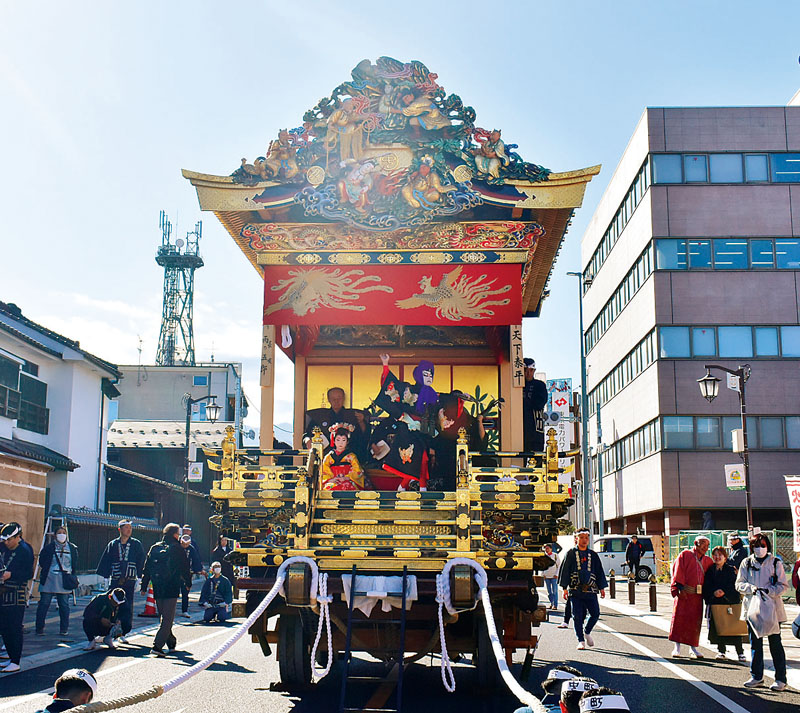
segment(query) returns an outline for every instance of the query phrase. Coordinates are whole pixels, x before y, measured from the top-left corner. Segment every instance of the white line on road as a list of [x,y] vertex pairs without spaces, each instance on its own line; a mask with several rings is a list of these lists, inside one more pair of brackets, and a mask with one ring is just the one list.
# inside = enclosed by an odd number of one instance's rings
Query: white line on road
[[[4,703],[0,704],[0,711],[8,709],[29,701],[41,696],[51,697],[55,689],[52,686],[34,693],[16,697]],[[147,656],[131,660],[109,668],[100,670],[93,673],[96,679],[139,664],[145,663],[155,660]],[[189,646],[229,633],[230,629],[225,629],[220,631],[216,631],[193,640],[187,642],[186,650],[189,650]],[[179,710],[174,713],[180,713]]]
[[665,659],[653,651],[625,635],[600,622],[596,625],[607,631],[665,668],[675,675],[687,681],[732,713],[750,713],[749,711],[736,703],[715,689],[678,666]]

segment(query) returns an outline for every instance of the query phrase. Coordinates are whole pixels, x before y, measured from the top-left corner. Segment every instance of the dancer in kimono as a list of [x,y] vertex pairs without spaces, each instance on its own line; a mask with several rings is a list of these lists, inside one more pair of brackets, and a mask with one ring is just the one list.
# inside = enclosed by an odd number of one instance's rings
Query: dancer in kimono
[[333,450],[329,451],[322,461],[321,477],[323,490],[348,490],[352,491],[364,489],[364,472],[355,453],[350,450],[349,442],[352,429],[349,424],[334,424],[331,428]]
[[709,538],[701,535],[694,539],[694,546],[690,549],[684,550],[673,563],[671,585],[671,593],[674,599],[672,620],[668,639],[676,644],[671,657],[681,657],[681,644],[689,644],[693,658],[704,658],[698,648],[703,614],[703,583],[706,571],[713,565],[712,559],[706,555],[710,544]]
[[419,430],[431,436],[434,436],[435,426],[432,412],[440,397],[432,387],[434,372],[434,365],[431,361],[421,360],[413,372],[415,383],[411,384],[400,380],[389,368],[389,355],[383,352],[380,356],[383,367],[380,392],[374,402],[395,419],[404,421],[411,430]]

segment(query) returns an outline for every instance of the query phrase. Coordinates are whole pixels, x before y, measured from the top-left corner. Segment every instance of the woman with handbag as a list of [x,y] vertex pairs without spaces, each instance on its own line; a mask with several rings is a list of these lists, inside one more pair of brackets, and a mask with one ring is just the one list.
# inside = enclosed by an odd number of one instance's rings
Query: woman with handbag
[[[724,547],[718,545],[712,551],[713,566],[708,569],[704,578],[702,595],[707,605],[708,637],[710,642],[717,645],[718,653],[715,659],[726,660],[726,646],[732,644],[735,648],[740,662],[745,663],[743,644],[747,637],[746,625],[740,620],[741,598],[735,586],[737,571],[727,560],[727,553]],[[741,635],[730,634],[728,629],[742,628]]]
[[77,578],[74,574],[74,568],[77,562],[77,548],[68,541],[66,528],[62,526],[57,529],[53,540],[44,546],[39,555],[40,577],[39,594],[40,598],[36,613],[35,631],[38,636],[44,635],[45,621],[52,599],[56,597],[60,618],[60,635],[63,637],[68,635],[70,611],[69,601],[73,590],[77,588]]
[[771,542],[764,533],[759,532],[750,538],[751,555],[742,562],[736,579],[736,590],[743,594],[742,616],[747,620],[751,652],[750,679],[743,684],[746,688],[754,688],[764,685],[763,676],[764,659],[763,652],[763,638],[767,637],[775,671],[775,682],[770,688],[776,692],[787,689],[787,678],[786,655],[781,641],[780,623],[788,619],[780,596],[789,588],[782,561],[771,554]]

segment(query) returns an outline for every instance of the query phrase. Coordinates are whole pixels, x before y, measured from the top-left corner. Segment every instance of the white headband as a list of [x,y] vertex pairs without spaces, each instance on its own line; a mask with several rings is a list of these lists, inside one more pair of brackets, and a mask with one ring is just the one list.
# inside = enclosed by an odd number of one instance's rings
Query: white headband
[[89,685],[93,694],[93,699],[97,694],[97,682],[93,675],[84,669],[71,669],[63,673],[61,677],[72,677],[79,678]]
[[116,594],[116,590],[114,590],[111,594],[111,598],[115,603],[120,604],[126,601],[126,597],[123,590],[122,598],[118,599]]
[[551,669],[547,675],[547,680],[568,680],[576,677],[576,674],[566,671],[559,669]]
[[[2,540],[6,540],[15,537],[21,533],[21,526],[16,526],[7,533],[2,536]],[[5,530],[6,528],[2,528]]]
[[595,681],[572,678],[574,679],[566,680],[562,685],[562,694],[566,691],[589,691],[598,689],[599,685]]
[[579,706],[579,711],[609,710],[628,711],[630,710],[623,696],[619,695],[598,695],[581,699]]

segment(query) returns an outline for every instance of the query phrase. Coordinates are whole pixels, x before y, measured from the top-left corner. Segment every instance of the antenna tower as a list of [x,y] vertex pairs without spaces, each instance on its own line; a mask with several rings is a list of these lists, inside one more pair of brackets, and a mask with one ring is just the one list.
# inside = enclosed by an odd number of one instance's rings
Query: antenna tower
[[163,308],[156,362],[160,366],[195,365],[195,356],[193,326],[193,309],[194,271],[205,264],[199,254],[199,244],[202,232],[202,222],[198,220],[193,231],[188,232],[185,239],[178,238],[171,243],[172,225],[165,212],[161,210],[159,222],[162,233],[162,242],[156,256],[156,263],[164,268]]

